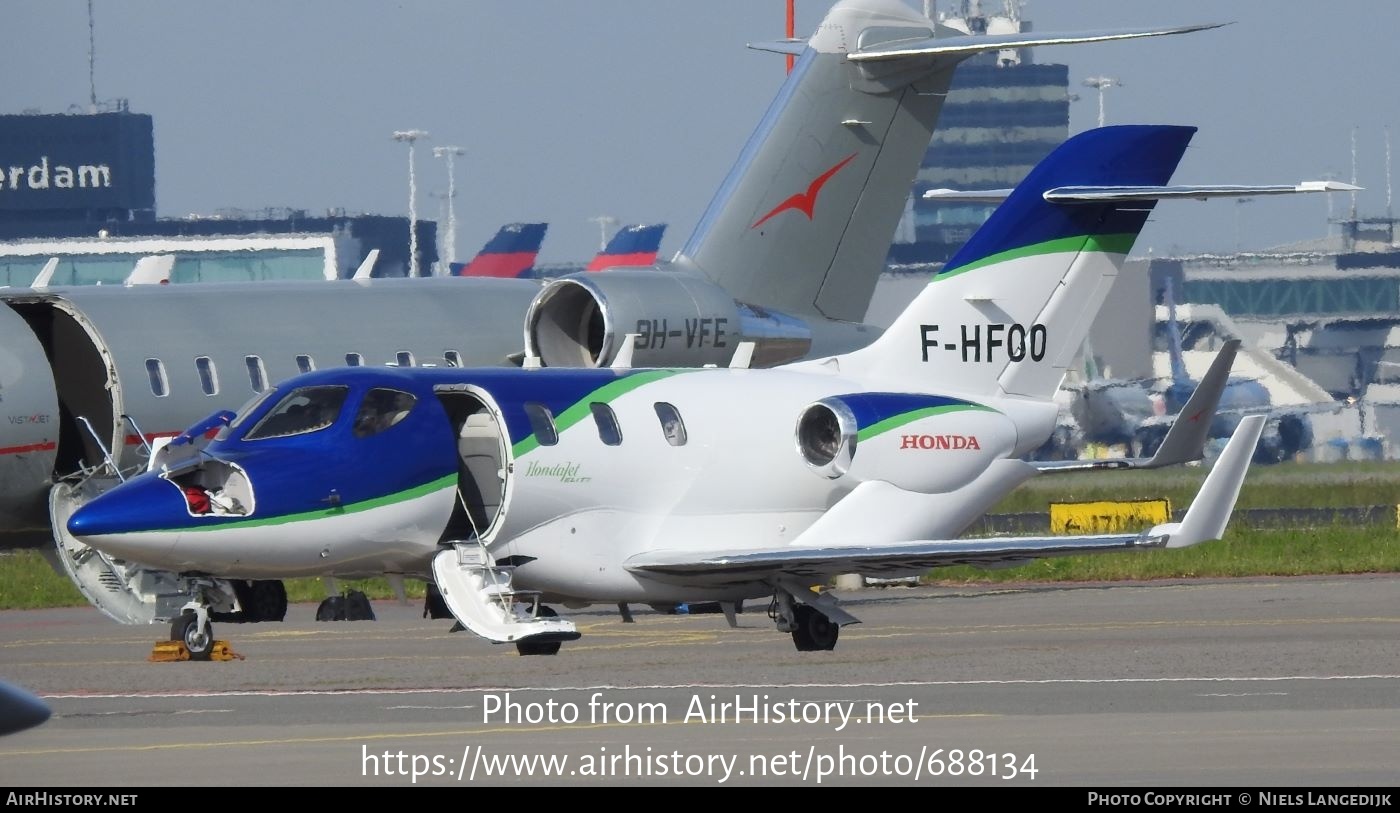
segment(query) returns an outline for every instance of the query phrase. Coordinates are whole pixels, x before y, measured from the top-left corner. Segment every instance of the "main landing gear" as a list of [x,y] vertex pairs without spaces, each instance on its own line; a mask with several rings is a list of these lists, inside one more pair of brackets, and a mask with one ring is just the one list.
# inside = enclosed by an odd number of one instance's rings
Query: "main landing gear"
[[777,630],[790,633],[797,651],[833,651],[839,637],[840,627],[848,624],[859,623],[858,619],[841,609],[833,596],[825,593],[817,594],[799,585],[783,585],[777,586],[769,610],[769,617],[774,620]]

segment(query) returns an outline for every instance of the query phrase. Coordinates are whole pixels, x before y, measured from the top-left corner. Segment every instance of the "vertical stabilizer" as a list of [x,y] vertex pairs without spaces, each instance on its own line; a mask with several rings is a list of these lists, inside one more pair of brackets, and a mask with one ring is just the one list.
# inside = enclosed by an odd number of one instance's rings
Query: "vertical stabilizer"
[[509,278],[526,278],[532,270],[547,229],[547,223],[514,223],[503,226],[496,234],[470,262],[465,264],[455,263],[451,264],[451,276],[461,276]]
[[[938,25],[897,0],[841,0],[826,15],[676,260],[680,267],[697,269],[745,303],[852,322],[863,320],[911,186],[928,145],[958,63],[977,54],[1001,49],[1107,41],[1186,33],[1211,26],[1053,34],[1037,32],[973,36]],[[786,52],[787,42],[772,49]]]
[[1196,129],[1170,126],[1120,126],[1092,130],[1070,138],[1037,166],[874,344],[843,359],[843,368],[890,386],[934,385],[964,393],[1051,398],[1085,337],[1120,268],[1155,204],[1154,200],[1048,201],[1045,194],[1054,188],[1096,186],[1162,186],[1169,180]]
[[677,263],[694,266],[740,300],[799,314],[813,314],[850,321],[862,321],[911,185],[949,87],[956,59],[921,59],[867,68],[847,60],[848,53],[863,45],[929,38],[933,23],[896,0],[849,0],[837,4],[822,23],[677,258]]
[[661,241],[667,224],[654,224],[652,225],[632,225],[624,227],[617,232],[587,266],[585,270],[591,272],[618,267],[644,267],[653,265],[658,255]]

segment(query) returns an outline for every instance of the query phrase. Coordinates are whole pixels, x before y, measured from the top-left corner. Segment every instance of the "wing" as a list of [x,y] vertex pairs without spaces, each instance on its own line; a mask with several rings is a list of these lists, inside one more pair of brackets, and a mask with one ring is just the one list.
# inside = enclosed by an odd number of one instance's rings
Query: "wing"
[[1132,550],[1187,547],[1222,536],[1264,424],[1263,416],[1244,418],[1205,481],[1181,522],[1163,524],[1138,534],[1014,537],[959,540],[930,540],[878,546],[801,546],[801,538],[794,546],[726,551],[657,550],[633,556],[625,564],[628,570],[658,580],[688,583],[707,580],[717,585],[801,579],[823,579],[843,573],[899,574],[958,564],[986,566],[1013,565],[1044,557]]

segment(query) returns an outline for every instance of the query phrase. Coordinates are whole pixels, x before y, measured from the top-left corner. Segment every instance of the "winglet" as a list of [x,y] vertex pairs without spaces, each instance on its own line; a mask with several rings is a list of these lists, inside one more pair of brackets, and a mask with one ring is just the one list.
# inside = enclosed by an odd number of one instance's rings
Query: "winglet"
[[1187,462],[1201,458],[1212,420],[1228,383],[1230,371],[1241,342],[1236,338],[1224,343],[1206,374],[1200,381],[1181,410],[1152,458],[1137,468],[1155,468]]
[[1237,339],[1231,339],[1222,346],[1207,373],[1196,386],[1186,404],[1178,414],[1152,458],[1130,458],[1095,460],[1053,461],[1038,461],[1031,464],[1041,473],[1066,473],[1076,471],[1099,470],[1153,469],[1193,461],[1202,457],[1212,420],[1228,383],[1229,373],[1241,342]]
[[611,369],[632,369],[634,351],[636,342],[640,335],[636,333],[626,334],[611,365]]
[[1148,538],[1165,537],[1167,548],[1183,548],[1222,537],[1231,514],[1266,420],[1264,415],[1251,415],[1243,419],[1213,467],[1181,522],[1158,525],[1143,535]]
[[51,257],[45,264],[32,282],[30,287],[35,288],[45,288],[49,285],[52,278],[58,267],[60,260],[58,257]]
[[371,278],[373,270],[379,256],[380,250],[376,248],[369,251],[365,258],[353,274],[352,279],[359,280],[367,279]]
[[755,348],[755,343],[751,341],[744,341],[739,343],[730,361],[729,367],[735,369],[748,369],[751,365]]

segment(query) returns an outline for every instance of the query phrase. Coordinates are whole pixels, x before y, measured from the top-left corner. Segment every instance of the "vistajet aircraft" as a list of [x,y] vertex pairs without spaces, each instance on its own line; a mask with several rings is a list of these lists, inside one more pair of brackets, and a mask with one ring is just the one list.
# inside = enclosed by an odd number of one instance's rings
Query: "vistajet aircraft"
[[0,533],[8,544],[37,543],[50,537],[45,497],[55,479],[101,466],[124,469],[140,464],[145,438],[172,435],[218,408],[230,408],[297,372],[347,365],[507,365],[522,358],[520,326],[524,322],[525,352],[549,366],[606,367],[631,333],[634,363],[658,366],[725,364],[741,341],[753,343],[753,364],[764,366],[844,351],[867,344],[879,332],[861,325],[908,191],[927,146],[956,64],[977,53],[1004,48],[1123,39],[1193,31],[1211,26],[1062,35],[1038,33],[973,37],[942,28],[894,0],[845,0],[835,5],[810,41],[769,46],[803,54],[677,257],[654,268],[582,273],[552,281],[432,279],[75,289],[2,293],[0,304]]
[[[463,626],[493,641],[515,643],[522,654],[552,654],[579,633],[544,604],[721,602],[733,622],[733,602],[771,595],[772,616],[800,650],[832,649],[842,626],[856,621],[832,596],[809,589],[840,573],[910,574],[950,564],[1001,565],[1052,555],[1184,547],[1222,535],[1262,426],[1262,417],[1243,420],[1183,520],[1138,533],[963,540],[956,538],[974,519],[1026,479],[1057,466],[1019,460],[1046,439],[1056,423],[1055,391],[1120,267],[1195,131],[1186,127],[1138,126],[1099,129],[1072,138],[1035,169],[879,340],[855,352],[768,369],[332,369],[293,378],[234,416],[204,449],[186,443],[157,467],[78,508],[66,522],[68,555],[94,548],[113,562],[137,562],[177,575],[190,601],[172,623],[172,635],[199,657],[210,647],[209,608],[222,600],[208,576],[251,579],[393,573],[432,579]],[[1218,360],[1152,460],[1074,463],[1074,467],[1154,467],[1198,457],[1233,354],[1233,345]],[[59,497],[56,512],[65,517],[80,500]]]

